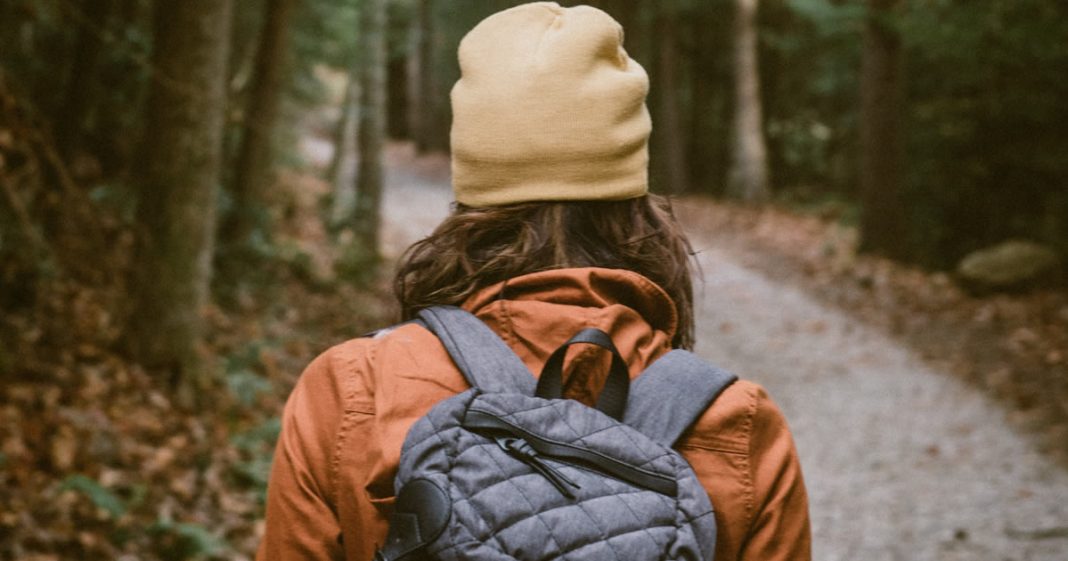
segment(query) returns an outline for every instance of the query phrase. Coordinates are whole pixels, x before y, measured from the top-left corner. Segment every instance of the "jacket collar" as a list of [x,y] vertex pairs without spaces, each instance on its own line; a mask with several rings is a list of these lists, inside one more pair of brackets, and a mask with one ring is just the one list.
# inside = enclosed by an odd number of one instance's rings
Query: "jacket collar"
[[632,309],[647,322],[652,329],[663,332],[671,339],[677,330],[678,320],[674,302],[663,289],[644,276],[630,270],[589,267],[583,268],[557,269],[528,274],[493,285],[478,292],[468,299],[462,307],[478,315],[485,308],[504,299],[514,303],[535,302],[565,306],[602,309],[615,305],[621,305]]
[[[553,270],[524,275],[484,289],[469,299],[463,306],[488,324],[516,353],[532,373],[538,375],[549,355],[578,331],[587,327],[595,327],[609,334],[624,358],[633,378],[670,348],[678,321],[674,304],[664,290],[642,275],[624,270],[597,268],[576,268]],[[607,370],[600,374],[594,370],[573,368],[585,361],[608,357],[587,347],[565,366],[565,396],[591,403]],[[568,371],[581,371],[581,375],[571,376]]]

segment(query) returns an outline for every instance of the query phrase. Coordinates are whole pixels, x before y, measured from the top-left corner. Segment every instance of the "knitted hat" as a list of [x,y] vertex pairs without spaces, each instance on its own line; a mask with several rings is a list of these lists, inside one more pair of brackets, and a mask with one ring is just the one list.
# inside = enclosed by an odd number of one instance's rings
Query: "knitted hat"
[[470,206],[483,207],[531,201],[598,200],[622,200],[641,196],[647,193],[648,137],[652,127],[645,101],[649,80],[643,68],[622,49],[622,27],[605,12],[585,5],[566,9],[553,2],[537,2],[514,7],[486,18],[464,37],[458,50],[462,76],[451,91],[453,120],[451,132],[453,185],[457,202]]

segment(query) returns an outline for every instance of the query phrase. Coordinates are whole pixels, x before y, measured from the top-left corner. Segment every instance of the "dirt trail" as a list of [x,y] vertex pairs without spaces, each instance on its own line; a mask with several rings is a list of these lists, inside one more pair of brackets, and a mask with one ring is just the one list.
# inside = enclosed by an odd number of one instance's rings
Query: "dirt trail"
[[[978,561],[1068,561],[1068,474],[1032,450],[1027,441],[1006,427],[1001,410],[976,390],[926,366],[900,344],[843,313],[829,309],[779,279],[770,279],[741,265],[727,253],[710,245],[698,230],[691,233],[705,277],[697,293],[699,354],[767,387],[789,418],[800,452],[811,501],[815,559],[881,561],[971,560]],[[447,212],[451,196],[445,173],[415,169],[410,158],[394,158],[388,167],[384,214],[386,254],[395,256],[412,242],[429,233]]]
[[699,352],[705,357],[766,386],[785,412],[795,434],[811,499],[816,560],[1018,560],[1068,561],[1068,474],[1030,448],[1027,440],[1012,432],[1003,421],[1003,412],[979,392],[950,375],[934,371],[896,342],[846,315],[822,305],[796,289],[737,265],[728,254],[702,244],[700,232],[693,232],[706,280],[698,296]]

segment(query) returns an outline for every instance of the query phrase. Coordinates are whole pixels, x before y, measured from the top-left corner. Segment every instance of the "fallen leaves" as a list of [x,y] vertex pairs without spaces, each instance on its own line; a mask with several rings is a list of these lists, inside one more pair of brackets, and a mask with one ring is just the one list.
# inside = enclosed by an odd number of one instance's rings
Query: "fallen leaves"
[[[265,489],[285,398],[300,372],[315,355],[333,344],[387,323],[384,290],[338,286],[335,291],[313,290],[283,274],[272,289],[273,298],[251,297],[252,308],[240,311],[216,309],[209,349],[219,359],[214,410],[199,412],[182,409],[172,400],[167,379],[143,369],[115,350],[120,346],[101,323],[112,319],[89,300],[110,297],[93,288],[64,285],[45,289],[42,296],[63,302],[80,301],[75,307],[55,303],[0,316],[1,346],[15,357],[13,374],[0,387],[0,559],[166,560],[193,559],[252,559],[261,537]],[[68,316],[83,313],[92,317],[79,323]],[[82,289],[93,293],[86,296],[74,295]],[[57,337],[65,326],[77,326]],[[284,311],[299,307],[299,315]]]

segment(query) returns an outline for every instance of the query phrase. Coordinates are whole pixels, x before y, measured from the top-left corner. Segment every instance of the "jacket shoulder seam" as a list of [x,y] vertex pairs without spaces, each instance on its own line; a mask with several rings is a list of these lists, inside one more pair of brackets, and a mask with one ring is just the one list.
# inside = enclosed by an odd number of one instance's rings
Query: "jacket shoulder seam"
[[[336,347],[351,346],[343,357],[338,357],[338,368],[334,369],[336,380],[342,391],[342,404],[344,412],[361,412],[374,413],[373,390],[369,385],[368,376],[361,376],[362,372],[358,364],[361,358],[365,358],[369,361],[373,359],[377,346],[372,339],[363,338],[351,340]],[[361,392],[367,395],[361,400]]]
[[753,460],[754,455],[752,434],[754,426],[754,422],[758,407],[758,398],[755,387],[747,387],[748,402],[744,427],[744,434],[747,453],[744,457],[745,471],[744,491],[747,527],[752,525],[755,515],[755,466]]
[[[364,402],[358,399],[360,384],[351,378],[358,374],[357,356],[355,352],[344,361],[345,367],[339,374],[340,382],[344,388],[343,402],[343,415],[334,439],[334,448],[331,455],[330,467],[328,475],[332,505],[338,505],[338,495],[341,459],[349,431],[354,424],[359,415],[375,413],[373,394]],[[365,344],[366,357],[369,363],[374,361],[377,345],[371,344]]]

